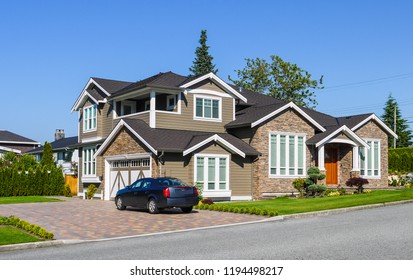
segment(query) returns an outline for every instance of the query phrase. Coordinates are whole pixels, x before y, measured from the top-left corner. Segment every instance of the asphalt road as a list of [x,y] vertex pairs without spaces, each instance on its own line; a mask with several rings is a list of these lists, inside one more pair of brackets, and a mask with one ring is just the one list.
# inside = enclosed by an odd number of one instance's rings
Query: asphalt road
[[18,260],[22,259],[31,260],[38,259],[54,260],[80,260],[87,259],[98,260],[102,259],[107,260],[165,259],[169,260],[186,259],[196,260],[201,259],[213,260],[220,259],[262,259],[271,260],[275,259],[288,260],[356,260],[360,259],[375,260],[383,259],[388,260],[413,259],[413,203],[403,205],[391,206],[323,216],[290,220],[259,223],[193,231],[106,241],[93,242],[71,245],[6,252],[0,253],[0,259],[9,260]]

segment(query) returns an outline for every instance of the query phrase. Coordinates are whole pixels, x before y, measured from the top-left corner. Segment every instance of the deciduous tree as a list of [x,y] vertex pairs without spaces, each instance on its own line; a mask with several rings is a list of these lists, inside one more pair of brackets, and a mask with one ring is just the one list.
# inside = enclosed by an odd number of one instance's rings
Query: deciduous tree
[[311,75],[308,71],[304,70],[295,64],[285,61],[278,56],[272,55],[270,63],[265,60],[260,58],[252,59],[247,58],[245,67],[241,70],[236,70],[239,79],[232,79],[229,75],[229,79],[236,85],[243,88],[268,95],[286,101],[291,101],[300,106],[311,108],[315,108],[317,104],[314,89],[322,89],[322,76],[317,80],[312,79]]

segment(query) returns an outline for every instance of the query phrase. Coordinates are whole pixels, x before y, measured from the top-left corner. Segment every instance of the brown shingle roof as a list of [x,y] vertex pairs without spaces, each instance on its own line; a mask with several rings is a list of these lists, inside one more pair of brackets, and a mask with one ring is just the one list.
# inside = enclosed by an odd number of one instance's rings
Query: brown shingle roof
[[5,143],[28,143],[39,144],[38,142],[28,138],[22,136],[11,132],[6,130],[0,130],[0,142]]
[[174,152],[182,152],[198,144],[216,134],[244,153],[248,156],[254,156],[259,155],[257,151],[245,142],[232,135],[224,133],[203,132],[197,131],[192,131],[168,129],[150,128],[143,120],[125,118],[124,120],[127,125],[145,139],[146,142],[155,149],[159,151]]

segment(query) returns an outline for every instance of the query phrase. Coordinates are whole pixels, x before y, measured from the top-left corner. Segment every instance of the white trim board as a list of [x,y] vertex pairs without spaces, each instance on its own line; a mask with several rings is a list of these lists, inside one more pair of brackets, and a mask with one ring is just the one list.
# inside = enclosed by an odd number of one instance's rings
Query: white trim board
[[192,152],[213,141],[218,143],[222,145],[228,149],[234,152],[244,158],[246,157],[245,153],[240,150],[218,135],[216,134],[215,134],[210,137],[199,143],[183,151],[183,156],[185,156]]
[[307,120],[319,129],[320,131],[324,132],[327,130],[312,118],[296,105],[292,102],[290,102],[271,113],[270,113],[258,120],[252,123],[251,124],[251,128],[255,127],[255,126],[259,125],[267,120],[280,113],[290,108],[294,109],[296,111],[301,115]]
[[246,98],[238,92],[231,87],[225,82],[217,76],[211,72],[209,73],[204,75],[181,86],[179,87],[183,88],[187,88],[200,82],[207,79],[211,79],[211,80],[216,82],[224,88],[230,93],[245,102],[247,102],[247,98]]

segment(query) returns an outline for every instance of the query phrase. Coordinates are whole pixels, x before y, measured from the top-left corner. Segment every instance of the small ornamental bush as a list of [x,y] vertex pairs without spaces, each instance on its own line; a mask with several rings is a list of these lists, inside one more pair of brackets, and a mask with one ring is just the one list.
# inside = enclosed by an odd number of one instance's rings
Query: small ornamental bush
[[362,194],[364,189],[363,185],[368,184],[369,184],[368,180],[364,178],[358,177],[352,177],[346,181],[346,185],[350,187],[352,187],[356,186],[357,188],[357,193],[361,194],[361,192]]
[[331,191],[333,192],[329,192],[328,191],[327,196],[330,197],[340,196],[340,192],[336,191]]
[[91,184],[90,186],[89,184],[86,194],[87,199],[92,199],[97,191],[97,187],[93,184]]
[[72,197],[72,195],[70,187],[68,184],[65,184],[64,186],[63,195],[66,197]]
[[205,198],[201,200],[201,203],[203,204],[207,204],[210,205],[215,203],[211,200],[212,199],[207,198]]
[[260,214],[264,216],[267,216],[268,214],[268,210],[264,209],[260,211],[262,212]]

